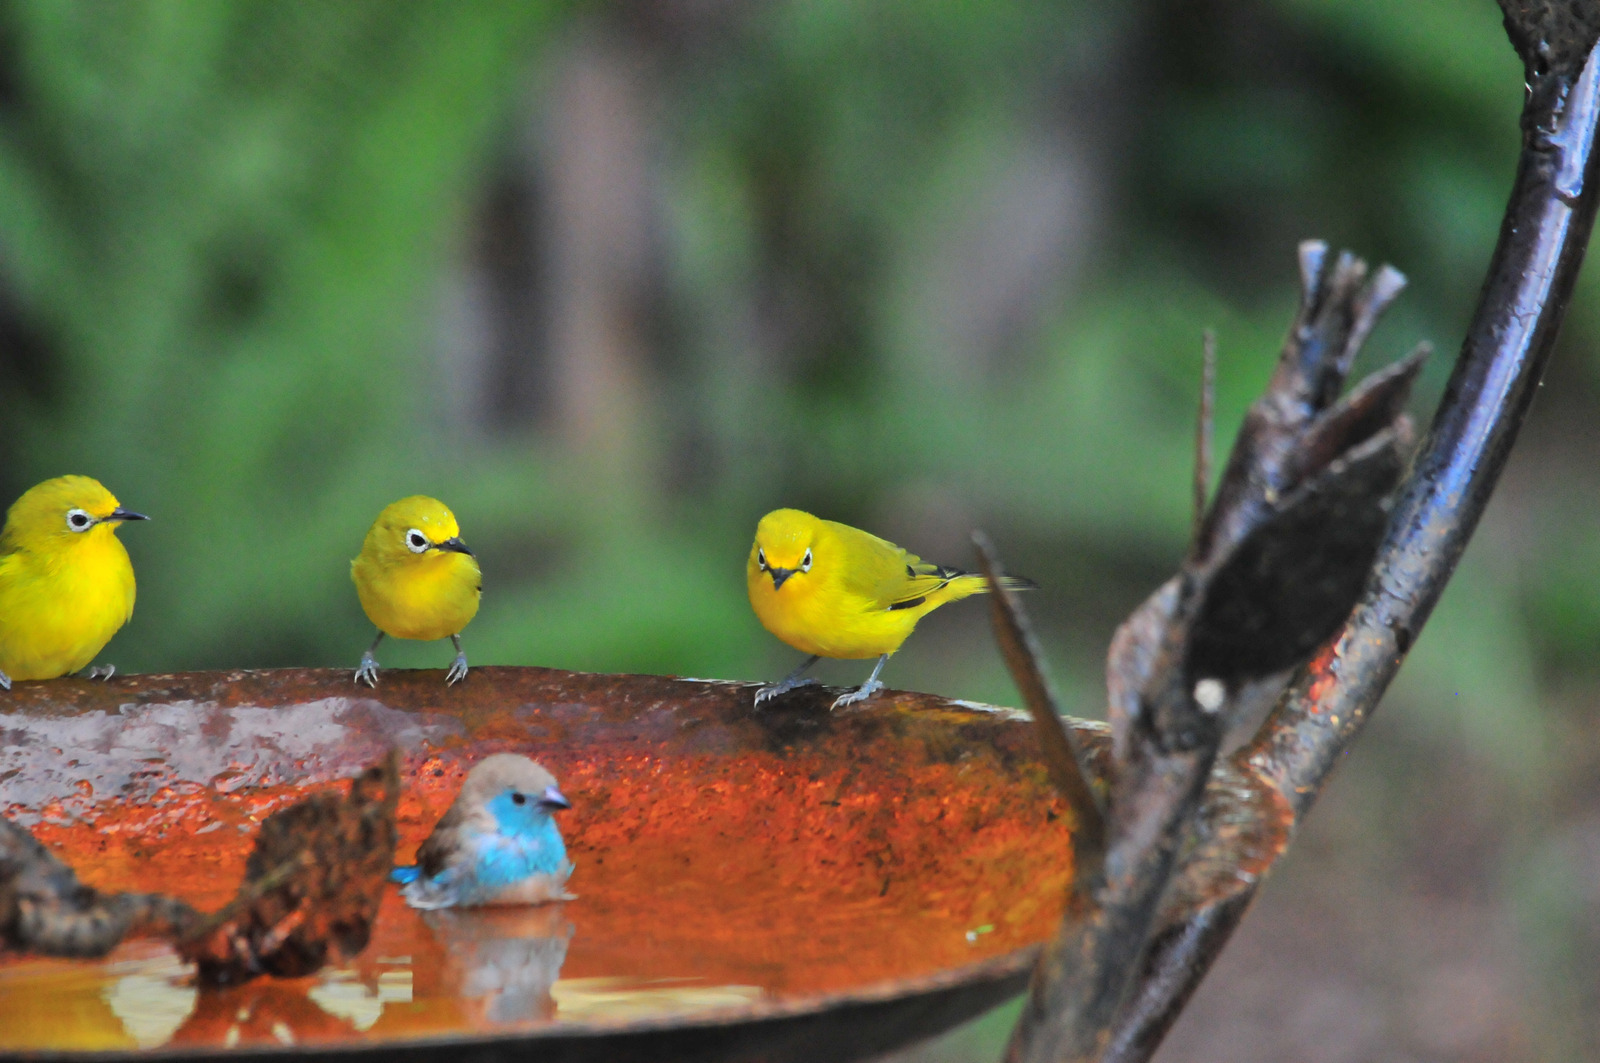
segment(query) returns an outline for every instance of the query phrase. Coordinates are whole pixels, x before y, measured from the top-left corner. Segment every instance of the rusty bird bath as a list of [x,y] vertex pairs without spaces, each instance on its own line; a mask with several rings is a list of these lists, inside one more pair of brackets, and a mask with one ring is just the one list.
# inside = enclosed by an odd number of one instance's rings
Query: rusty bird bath
[[[561,820],[577,870],[570,885],[578,900],[543,908],[418,914],[387,893],[370,945],[351,966],[296,980],[259,979],[237,989],[201,991],[164,942],[128,941],[100,962],[0,955],[0,1052],[71,1058],[207,1056],[231,1049],[274,1059],[363,1054],[460,1062],[534,1051],[546,1060],[861,1058],[952,1027],[1023,989],[1039,943],[1059,921],[1072,870],[1069,833],[1024,714],[917,694],[889,693],[852,712],[828,713],[828,694],[814,687],[754,713],[749,684],[490,666],[449,690],[438,671],[386,671],[377,691],[355,688],[346,671],[225,672],[23,684],[0,700],[0,807],[100,889],[168,892],[205,909],[219,908],[237,887],[256,823],[308,791],[337,785],[395,744],[404,755],[399,858],[408,860],[477,758],[499,750],[528,753],[552,769],[575,806]],[[1080,723],[1078,736],[1103,754],[1099,729]]]

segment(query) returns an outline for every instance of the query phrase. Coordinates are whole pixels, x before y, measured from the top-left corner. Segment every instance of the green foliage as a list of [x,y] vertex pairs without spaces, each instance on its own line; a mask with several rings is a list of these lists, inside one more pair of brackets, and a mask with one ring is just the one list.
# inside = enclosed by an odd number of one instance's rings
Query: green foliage
[[6,275],[52,355],[46,399],[7,394],[8,487],[71,470],[88,470],[158,517],[151,536],[126,536],[141,579],[139,616],[116,648],[132,667],[342,660],[336,643],[356,638],[344,565],[383,500],[429,485],[448,497],[454,455],[428,404],[425,363],[429,270],[471,198],[487,147],[549,8],[431,3],[309,5],[148,2],[111,5],[15,4],[2,12],[18,82],[0,130],[0,243]]

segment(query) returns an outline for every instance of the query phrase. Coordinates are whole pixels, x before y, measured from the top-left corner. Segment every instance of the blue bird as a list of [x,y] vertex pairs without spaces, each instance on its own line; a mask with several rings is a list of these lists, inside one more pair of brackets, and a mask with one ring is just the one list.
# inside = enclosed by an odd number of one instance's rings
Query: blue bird
[[552,813],[571,807],[548,771],[525,756],[498,753],[473,766],[453,803],[418,850],[416,865],[397,867],[391,872],[408,904],[418,909],[542,903],[573,898],[564,888],[573,868]]

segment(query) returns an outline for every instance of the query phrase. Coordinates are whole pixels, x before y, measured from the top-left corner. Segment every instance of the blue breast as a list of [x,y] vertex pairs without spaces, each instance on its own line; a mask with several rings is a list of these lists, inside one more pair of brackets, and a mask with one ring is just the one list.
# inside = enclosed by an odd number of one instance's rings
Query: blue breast
[[556,874],[565,870],[568,864],[567,854],[563,840],[553,820],[546,816],[542,822],[513,835],[499,833],[478,839],[471,847],[476,852],[471,867],[471,876],[480,888],[492,890],[515,884],[531,876]]
[[486,805],[498,829],[456,834],[447,866],[435,875],[425,878],[417,866],[396,867],[390,877],[402,886],[403,895],[416,907],[431,908],[490,904],[513,886],[548,878],[550,893],[558,896],[571,868],[563,838],[547,809],[525,799],[518,803],[510,790],[491,799]]

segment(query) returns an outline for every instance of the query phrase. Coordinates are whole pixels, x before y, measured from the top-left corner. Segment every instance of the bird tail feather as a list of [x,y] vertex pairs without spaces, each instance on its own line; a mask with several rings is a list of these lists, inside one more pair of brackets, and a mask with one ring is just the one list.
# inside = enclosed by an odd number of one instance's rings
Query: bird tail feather
[[[989,592],[988,580],[982,575],[975,573],[960,573],[949,578],[938,591],[930,594],[928,598],[941,602],[955,601],[976,594]],[[1001,576],[1000,581],[1005,588],[1016,591],[1037,589],[1038,584],[1027,577]]]

